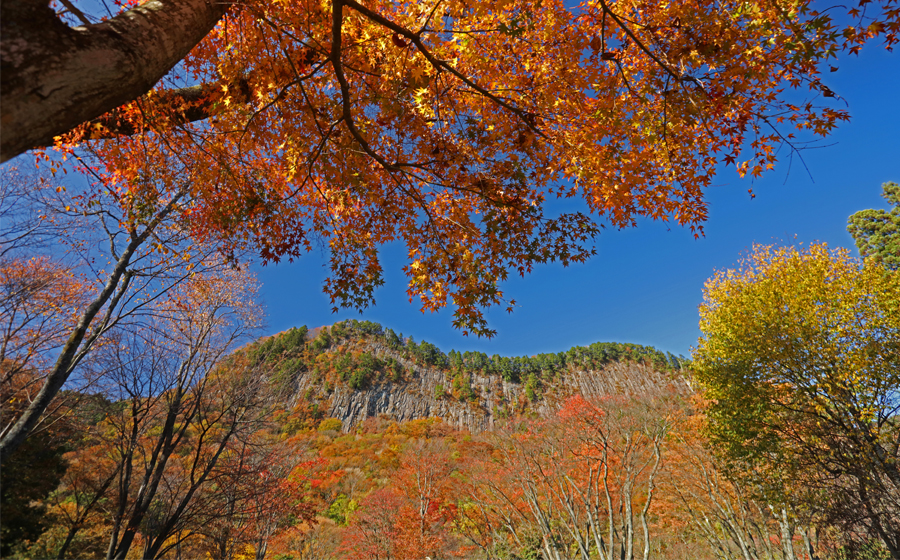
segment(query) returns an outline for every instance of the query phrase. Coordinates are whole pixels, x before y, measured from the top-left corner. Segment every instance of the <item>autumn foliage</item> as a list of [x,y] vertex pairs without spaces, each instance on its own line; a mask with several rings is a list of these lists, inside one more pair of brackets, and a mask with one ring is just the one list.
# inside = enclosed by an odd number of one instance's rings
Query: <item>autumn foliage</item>
[[[179,209],[195,236],[253,248],[269,261],[300,256],[320,240],[328,247],[331,269],[324,288],[336,305],[367,306],[383,276],[377,250],[384,244],[398,241],[406,247],[410,299],[420,297],[424,310],[455,306],[454,325],[468,332],[490,335],[482,310],[495,305],[512,306],[500,287],[510,273],[525,275],[537,264],[557,260],[567,265],[590,258],[600,225],[631,226],[641,217],[672,221],[700,233],[707,213],[704,193],[724,164],[756,177],[775,165],[779,148],[792,149],[827,134],[848,115],[820,74],[839,52],[854,52],[876,38],[890,48],[897,40],[898,10],[893,0],[830,9],[807,2],[728,2],[716,4],[590,1],[571,7],[559,1],[462,2],[458,0],[402,3],[298,0],[289,2],[240,2],[194,50],[170,79],[148,95],[59,139],[62,152],[80,157],[104,187],[148,199],[166,199],[179,191],[192,202]],[[557,213],[555,199],[582,198],[586,210]],[[170,87],[201,84],[202,96],[178,97]]]
[[756,247],[739,269],[721,271],[707,283],[700,327],[705,335],[696,353],[695,374],[711,400],[709,432],[722,457],[756,484],[758,491],[774,493],[782,503],[803,503],[821,517],[829,517],[848,533],[865,532],[882,540],[894,559],[900,554],[896,511],[900,498],[897,411],[897,389],[900,385],[900,315],[900,274],[872,260],[864,266],[843,250],[830,250],[823,244],[814,244],[807,249]]
[[[244,266],[255,252],[267,263],[296,258],[321,245],[331,263],[324,287],[336,308],[369,306],[384,275],[378,251],[391,242],[405,247],[408,294],[428,311],[454,307],[453,324],[464,332],[492,336],[484,311],[494,306],[515,307],[501,287],[510,274],[526,275],[542,262],[580,263],[591,257],[601,227],[633,227],[641,218],[672,222],[702,235],[707,191],[723,168],[756,178],[776,165],[778,153],[824,138],[849,115],[823,77],[823,69],[875,40],[892,49],[900,26],[897,0],[861,1],[859,6],[829,6],[802,0],[694,2],[517,0],[465,1],[249,0],[235,3],[212,31],[153,91],[56,139],[54,149],[35,154],[45,172],[18,192],[53,238],[52,256],[36,257],[30,220],[12,220],[0,254],[3,507],[26,521],[3,526],[4,552],[22,557],[193,558],[497,558],[590,559],[852,557],[871,552],[898,558],[897,279],[882,228],[860,221],[856,231],[879,266],[861,266],[843,253],[765,249],[754,254],[744,271],[718,274],[707,286],[695,374],[706,398],[686,394],[684,379],[624,393],[546,400],[542,415],[513,416],[493,433],[471,434],[429,417],[403,423],[375,416],[353,429],[292,390],[300,370],[357,391],[376,383],[401,383],[409,374],[396,358],[344,349],[334,328],[309,341],[304,331],[234,352],[258,324],[254,281]],[[596,370],[610,359],[682,362],[634,345],[601,345],[523,359],[443,352],[377,328],[386,348],[419,367],[452,368],[453,380],[434,395],[474,402],[469,375],[492,372],[524,387],[519,412],[542,399],[541,388],[576,367]],[[62,180],[75,168],[87,181]]]
[[[512,417],[492,431],[475,435],[432,418],[401,422],[374,416],[347,431],[339,419],[322,419],[301,396],[278,393],[279,383],[243,385],[250,379],[275,380],[279,360],[294,360],[277,336],[231,356],[194,389],[185,392],[174,430],[167,426],[178,385],[155,397],[133,396],[115,401],[97,396],[82,401],[77,417],[82,435],[74,441],[56,491],[46,498],[45,532],[17,543],[16,556],[53,555],[64,549],[70,557],[102,555],[121,518],[123,523],[139,507],[143,473],[155,448],[177,436],[179,443],[162,468],[153,503],[136,526],[131,549],[148,558],[175,557],[179,554],[220,559],[259,558],[374,558],[403,560],[417,558],[596,558],[797,559],[810,550],[820,558],[840,558],[842,538],[825,519],[788,494],[782,499],[760,493],[754,478],[736,476],[707,440],[710,402],[689,393],[674,371],[671,385],[655,385],[631,394],[554,401],[555,412],[543,417]],[[264,397],[273,389],[279,400]]]

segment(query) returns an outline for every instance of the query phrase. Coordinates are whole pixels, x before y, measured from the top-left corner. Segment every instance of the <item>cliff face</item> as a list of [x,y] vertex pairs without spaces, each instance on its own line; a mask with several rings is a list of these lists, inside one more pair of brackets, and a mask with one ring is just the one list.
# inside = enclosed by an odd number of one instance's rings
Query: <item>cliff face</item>
[[295,378],[296,393],[316,402],[327,411],[326,416],[341,419],[345,432],[370,417],[380,416],[401,421],[439,416],[446,423],[475,432],[491,430],[499,419],[511,413],[524,411],[540,415],[550,414],[568,397],[575,395],[592,396],[637,394],[673,386],[679,391],[689,391],[685,378],[676,372],[662,372],[647,364],[631,362],[615,362],[607,364],[598,370],[565,369],[531,387],[530,400],[526,384],[508,382],[498,375],[486,375],[463,371],[462,377],[468,380],[470,396],[462,400],[448,393],[455,378],[460,378],[459,372],[419,364],[378,341],[356,341],[343,351],[367,352],[382,360],[394,359],[407,370],[403,381],[395,382],[379,380],[357,390],[343,384],[331,387],[322,384],[316,375],[301,371]]

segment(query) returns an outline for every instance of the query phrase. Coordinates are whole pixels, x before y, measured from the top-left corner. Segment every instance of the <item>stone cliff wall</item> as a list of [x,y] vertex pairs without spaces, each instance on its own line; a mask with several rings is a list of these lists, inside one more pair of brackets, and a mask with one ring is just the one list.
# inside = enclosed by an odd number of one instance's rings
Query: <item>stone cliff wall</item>
[[407,380],[396,383],[382,381],[357,391],[343,384],[328,392],[309,374],[300,374],[296,381],[297,392],[328,407],[327,416],[340,419],[346,432],[369,417],[385,416],[398,421],[436,417],[449,424],[475,432],[491,430],[499,418],[527,406],[528,411],[541,415],[550,414],[567,397],[578,394],[588,397],[615,394],[637,394],[672,385],[683,391],[689,391],[685,378],[676,373],[661,372],[647,365],[628,362],[609,363],[598,371],[568,370],[549,380],[542,380],[537,401],[527,404],[524,384],[508,382],[498,376],[469,373],[470,385],[477,398],[464,402],[448,394],[436,395],[439,386],[447,390],[452,384],[452,372],[429,366],[423,366],[405,358],[399,353],[380,343],[362,342],[354,344],[354,349],[366,351],[382,359],[394,358],[408,370]]

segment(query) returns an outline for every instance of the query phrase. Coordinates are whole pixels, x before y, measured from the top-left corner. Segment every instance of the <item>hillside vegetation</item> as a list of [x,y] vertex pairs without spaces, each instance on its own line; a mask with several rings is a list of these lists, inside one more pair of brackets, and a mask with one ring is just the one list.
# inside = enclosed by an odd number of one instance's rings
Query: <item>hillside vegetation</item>
[[370,417],[379,415],[398,420],[434,417],[475,432],[493,428],[497,420],[524,413],[549,414],[567,398],[576,394],[585,395],[631,394],[644,391],[651,385],[677,384],[687,389],[682,372],[687,360],[646,346],[618,343],[595,343],[585,347],[574,347],[565,352],[517,357],[489,356],[482,352],[444,352],[433,344],[403,336],[374,322],[349,320],[319,329],[313,337],[305,327],[294,328],[256,342],[245,349],[253,363],[267,370],[286,392],[298,394],[311,403],[319,416],[339,418],[346,430]]
[[[710,405],[690,390],[687,360],[643,346],[603,342],[558,353],[512,358],[440,349],[369,322],[345,321],[311,334],[304,326],[248,344],[190,382],[170,384],[157,392],[140,389],[143,377],[119,374],[119,389],[101,394],[65,392],[58,422],[32,439],[16,464],[4,465],[4,558],[153,558],[231,560],[409,560],[413,559],[672,560],[875,560],[891,557],[881,544],[862,533],[846,533],[836,525],[818,524],[816,513],[794,496],[775,496],[719,459],[708,444],[706,415]],[[166,369],[149,347],[144,354],[128,353],[128,364]],[[7,511],[21,512],[22,523],[10,522]]]

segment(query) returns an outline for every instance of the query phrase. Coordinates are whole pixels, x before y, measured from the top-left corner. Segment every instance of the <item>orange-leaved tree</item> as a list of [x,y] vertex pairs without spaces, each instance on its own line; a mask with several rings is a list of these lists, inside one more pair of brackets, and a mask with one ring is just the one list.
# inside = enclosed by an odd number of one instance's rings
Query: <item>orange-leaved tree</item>
[[[0,259],[0,331],[0,385],[5,409],[25,408],[44,380],[42,374],[48,366],[46,362],[47,355],[64,344],[76,318],[75,310],[83,304],[89,287],[68,268],[46,257]],[[5,422],[0,427],[0,434],[5,434],[11,426]],[[3,414],[14,420],[16,414]]]
[[215,560],[234,558],[253,550],[258,560],[263,560],[267,554],[270,540],[284,526],[314,525],[317,504],[313,498],[311,488],[314,481],[309,475],[322,468],[324,460],[308,458],[308,442],[299,437],[285,439],[264,429],[237,443],[223,455],[213,484],[206,488],[205,496],[199,498],[208,511],[191,530],[204,536],[203,554]]
[[493,436],[494,445],[475,453],[462,470],[458,526],[459,532],[483,550],[488,557],[503,557],[511,553],[521,557],[626,559],[647,558],[664,548],[660,515],[661,481],[670,475],[666,465],[670,432],[683,418],[682,396],[668,389],[651,394],[594,398],[573,397],[565,402],[554,417],[510,425],[515,429]]
[[[598,227],[591,213],[616,227],[633,225],[638,217],[671,220],[696,230],[706,217],[704,193],[723,162],[756,176],[774,165],[778,147],[795,142],[796,128],[821,138],[847,115],[820,76],[820,67],[842,49],[854,50],[877,35],[893,45],[899,17],[895,0],[885,0],[865,10],[842,9],[848,27],[839,33],[831,11],[803,2],[729,2],[716,4],[589,1],[572,8],[559,1],[470,2],[451,0],[402,3],[298,0],[279,3],[239,2],[202,40],[162,87],[100,119],[86,123],[59,141],[65,150],[91,140],[88,150],[115,188],[141,190],[148,167],[176,176],[189,169],[196,176],[187,194],[198,203],[189,216],[193,233],[253,246],[268,260],[299,256],[317,239],[328,245],[332,271],[324,287],[337,305],[366,306],[383,277],[377,249],[388,242],[402,242],[408,249],[409,295],[431,311],[452,304],[457,328],[492,335],[482,315],[487,306],[510,304],[499,287],[511,271],[523,275],[544,261],[580,262],[591,256]],[[581,196],[588,211],[552,215],[548,200]]]
[[[468,86],[482,85],[481,94],[491,89],[466,63],[468,57],[447,56],[433,40],[435,32],[448,31],[461,35],[464,43],[498,43],[497,55],[508,42],[571,54],[589,46],[605,61],[627,67],[631,61],[620,50],[637,47],[674,82],[704,79],[684,72],[697,62],[714,61],[735,33],[760,34],[763,40],[774,31],[775,41],[751,43],[746,62],[753,66],[768,49],[793,51],[797,63],[834,53],[833,47],[855,50],[872,36],[883,34],[889,47],[896,41],[898,11],[894,0],[860,3],[861,8],[838,6],[854,20],[840,33],[831,25],[836,13],[830,5],[811,9],[811,2],[697,4],[591,0],[576,6],[562,2],[485,2],[443,1],[360,4],[353,0],[325,2],[302,0],[272,4],[258,1],[210,2],[203,0],[121,1],[116,15],[109,8],[93,15],[98,5],[77,0],[26,0],[2,5],[3,104],[0,155],[4,161],[31,148],[53,143],[53,137],[145,94],[207,36],[231,25],[232,31],[247,23],[277,34],[279,41],[266,43],[265,57],[278,53],[294,59],[293,72],[317,58],[313,53],[297,57],[296,47],[308,47],[327,54],[332,33],[340,31],[344,12],[362,15],[369,21],[369,32],[350,36],[372,52],[385,44],[400,49],[411,47],[424,55],[433,68],[454,72]],[[219,111],[207,96],[223,85],[239,88],[245,100],[253,95],[243,77],[233,82],[215,80],[162,92],[177,120],[197,120]],[[495,90],[492,100],[507,108],[517,107],[518,100],[506,97],[517,88],[514,79],[509,90]],[[218,53],[224,59],[242,50],[232,33]],[[516,60],[506,71],[534,72],[527,60]],[[710,34],[707,24],[724,25],[721,35]],[[272,80],[269,87],[279,89],[285,84]],[[711,65],[708,70],[716,73],[724,68]],[[582,65],[566,69],[576,75]]]
[[399,458],[399,467],[391,476],[389,486],[372,492],[362,501],[358,512],[354,512],[341,548],[351,558],[395,558],[402,559],[426,556],[451,558],[460,555],[460,546],[449,530],[456,515],[456,507],[452,490],[455,480],[451,475],[454,470],[452,452],[445,442],[428,440],[414,440],[409,442]]

